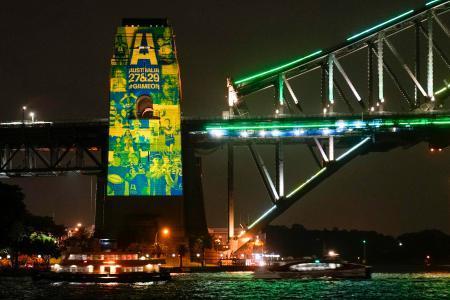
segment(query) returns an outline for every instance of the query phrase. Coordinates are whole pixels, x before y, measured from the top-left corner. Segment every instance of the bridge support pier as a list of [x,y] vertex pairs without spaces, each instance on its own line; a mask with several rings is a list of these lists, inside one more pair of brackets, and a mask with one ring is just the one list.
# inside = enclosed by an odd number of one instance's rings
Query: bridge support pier
[[432,12],[429,12],[428,17],[427,23],[428,27],[428,31],[427,48],[428,52],[427,61],[427,95],[431,102],[435,102],[434,91],[434,79],[433,75],[434,71],[433,48],[433,16]]
[[103,167],[101,172],[96,175],[96,182],[95,205],[95,236],[99,238],[101,237],[105,237],[105,216],[107,188],[107,177],[108,155],[108,148],[104,146],[101,149],[101,163]]
[[104,227],[105,208],[106,184],[107,182],[105,173],[96,175],[96,181],[95,204],[95,237],[103,237]]
[[276,92],[277,92],[276,99],[277,97],[276,108],[276,115],[282,115],[285,113],[284,110],[285,101],[284,92],[284,78],[283,74],[280,74],[278,77],[278,82]]
[[284,195],[284,155],[282,142],[281,141],[276,144],[275,164],[276,162],[276,186],[279,198],[283,197]]
[[228,145],[228,168],[227,172],[228,186],[228,239],[231,249],[231,243],[234,238],[234,182],[234,151],[233,146],[230,142]]

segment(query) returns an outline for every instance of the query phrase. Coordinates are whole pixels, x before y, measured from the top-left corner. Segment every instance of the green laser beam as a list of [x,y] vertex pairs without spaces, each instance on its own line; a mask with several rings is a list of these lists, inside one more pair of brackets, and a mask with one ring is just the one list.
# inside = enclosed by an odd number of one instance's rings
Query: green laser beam
[[284,69],[301,62],[313,57],[314,57],[320,54],[324,50],[319,50],[317,51],[305,56],[298,59],[285,64],[265,71],[249,76],[245,78],[241,79],[235,81],[234,84],[238,84],[258,78]]
[[369,33],[374,31],[374,30],[378,29],[404,17],[413,13],[414,11],[415,10],[410,10],[408,11],[403,13],[386,21],[385,21],[370,28],[359,33],[354,35],[347,39],[347,41],[350,41],[355,39],[361,36]]

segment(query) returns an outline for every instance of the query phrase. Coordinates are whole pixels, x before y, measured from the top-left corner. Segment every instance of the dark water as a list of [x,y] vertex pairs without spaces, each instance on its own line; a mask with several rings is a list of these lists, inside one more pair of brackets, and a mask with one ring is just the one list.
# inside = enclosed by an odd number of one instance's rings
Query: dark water
[[306,279],[298,280],[254,280],[251,273],[239,272],[240,273],[179,274],[174,276],[172,281],[164,283],[116,284],[88,284],[64,283],[34,282],[30,279],[14,279],[0,278],[0,299],[163,299],[167,298],[254,299],[276,299],[280,298],[289,299],[295,298],[302,299],[338,298],[371,299],[450,299],[450,273],[432,273],[392,274],[376,273],[371,280],[332,280],[322,279],[310,280]]

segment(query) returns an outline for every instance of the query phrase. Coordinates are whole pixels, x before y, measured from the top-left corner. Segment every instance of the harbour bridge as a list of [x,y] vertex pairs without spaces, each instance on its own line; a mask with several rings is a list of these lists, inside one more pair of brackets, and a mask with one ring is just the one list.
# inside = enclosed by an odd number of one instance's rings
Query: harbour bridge
[[[182,119],[183,149],[209,149],[225,146],[228,150],[228,232],[231,249],[236,250],[305,195],[357,156],[371,152],[385,152],[397,147],[407,148],[422,142],[428,143],[431,151],[443,151],[450,143],[450,82],[449,39],[448,16],[450,1],[433,0],[425,3],[423,7],[403,11],[359,32],[355,32],[339,45],[324,49],[318,49],[289,62],[242,78],[227,78],[228,108],[221,117],[204,118],[186,117]],[[104,184],[108,161],[108,119],[85,121],[49,122],[5,122],[0,125],[0,174],[1,178],[36,176],[54,176],[72,173],[98,176],[96,226],[100,226],[102,202],[105,194]],[[247,225],[239,235],[235,235],[234,147],[246,147],[250,152],[272,203],[267,211]],[[303,144],[312,152],[310,158],[317,163],[317,171],[291,191],[285,191],[284,152],[288,146]],[[267,90],[272,90],[272,97],[261,96],[261,101],[271,101],[273,112],[270,116],[257,116],[250,111],[251,103]],[[256,147],[261,144],[273,146],[275,161],[275,176],[271,175],[267,166]],[[309,99],[304,97],[305,89],[312,89],[310,74],[316,74],[317,98]],[[354,60],[363,57],[365,64],[355,65]],[[297,89],[305,79],[309,82],[305,87]],[[316,110],[307,110],[312,101]]]

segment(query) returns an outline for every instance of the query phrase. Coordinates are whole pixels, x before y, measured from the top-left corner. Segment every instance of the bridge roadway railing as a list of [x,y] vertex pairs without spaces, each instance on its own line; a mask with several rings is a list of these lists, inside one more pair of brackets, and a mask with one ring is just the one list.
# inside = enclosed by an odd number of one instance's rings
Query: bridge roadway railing
[[0,177],[30,176],[49,176],[62,175],[67,173],[88,174],[100,174],[106,170],[107,148],[107,140],[108,132],[106,120],[92,121],[48,122],[23,123],[19,122],[10,122],[0,123]]
[[[327,146],[332,138],[333,148],[347,148],[363,136],[375,134],[395,137],[393,144],[400,145],[400,136],[412,135],[437,147],[441,147],[439,138],[426,138],[419,133],[426,134],[432,126],[435,130],[447,125],[450,119],[450,111],[436,111],[438,112],[397,114],[380,113],[349,115],[334,115],[325,117],[321,115],[305,116],[263,117],[203,118],[182,118],[183,137],[199,149],[215,147],[225,143],[246,145],[250,143],[277,144],[281,141],[285,144],[304,144],[317,153],[319,158],[324,158],[322,145]],[[0,175],[9,176],[60,175],[66,172],[73,172],[81,174],[92,174],[104,172],[107,166],[108,123],[106,118],[96,120],[23,123],[19,122],[8,122],[0,123]]]

